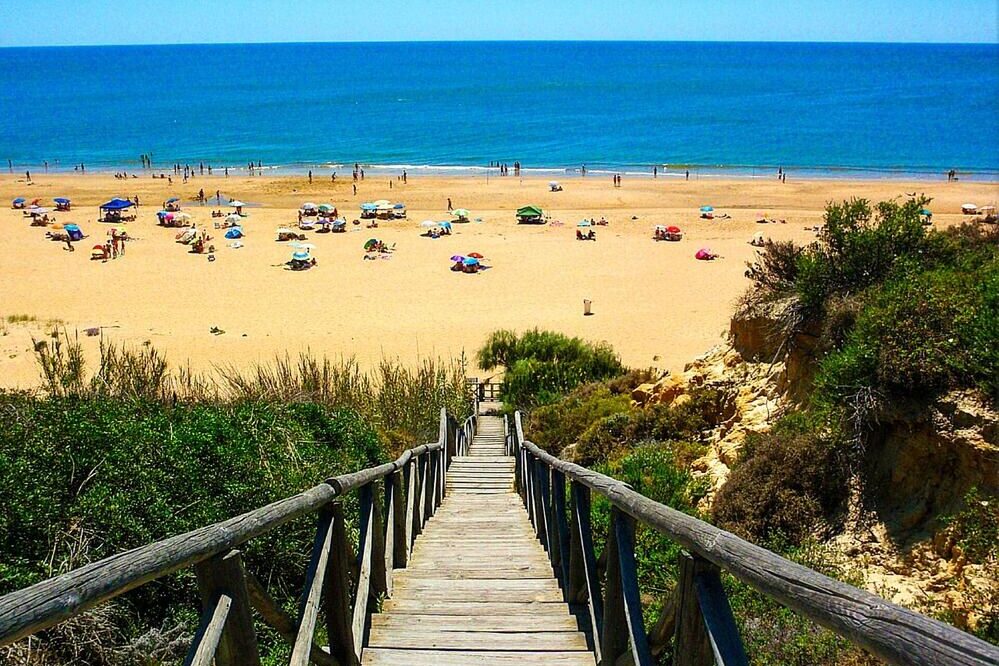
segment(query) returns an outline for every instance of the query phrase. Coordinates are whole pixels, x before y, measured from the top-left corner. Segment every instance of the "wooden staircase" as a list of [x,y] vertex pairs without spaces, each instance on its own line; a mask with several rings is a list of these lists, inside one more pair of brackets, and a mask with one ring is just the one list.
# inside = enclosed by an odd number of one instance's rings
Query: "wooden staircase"
[[369,639],[362,655],[362,664],[376,666],[418,666],[515,665],[594,666],[594,657],[585,634],[565,602],[546,553],[537,539],[519,496],[514,493],[514,459],[506,454],[503,419],[482,415],[467,456],[455,457],[447,474],[447,492],[445,500],[417,540],[408,567],[395,573],[393,595],[372,618]]

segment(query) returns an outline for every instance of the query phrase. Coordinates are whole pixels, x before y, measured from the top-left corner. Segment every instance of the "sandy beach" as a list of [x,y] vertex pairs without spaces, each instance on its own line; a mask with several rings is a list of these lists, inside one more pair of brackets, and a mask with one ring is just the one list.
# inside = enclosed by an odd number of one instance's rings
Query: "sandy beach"
[[[999,195],[998,183],[817,180],[807,181],[625,178],[621,188],[613,188],[609,176],[563,179],[564,192],[549,192],[548,178],[410,177],[407,184],[383,176],[362,181],[354,197],[349,179],[318,176],[312,185],[305,177],[198,177],[185,184],[144,177],[122,181],[107,175],[34,175],[30,186],[21,175],[0,175],[0,216],[5,250],[1,255],[0,385],[29,387],[39,380],[31,342],[56,327],[76,332],[93,359],[100,338],[83,336],[83,328],[100,327],[105,338],[131,345],[153,344],[173,365],[208,371],[219,365],[247,366],[307,350],[319,355],[356,357],[364,365],[389,356],[404,360],[472,354],[493,329],[540,327],[611,343],[627,365],[675,370],[723,338],[733,303],[746,287],[745,265],[755,252],[748,242],[757,231],[775,239],[811,240],[826,202],[856,196],[877,201],[916,192],[933,197],[934,224],[944,226],[962,222],[961,203],[994,204]],[[318,266],[303,273],[284,269],[293,249],[274,239],[277,226],[295,226],[301,202],[333,203],[350,222],[359,216],[358,204],[383,198],[408,204],[408,220],[381,222],[377,231],[350,224],[345,234],[309,234]],[[141,203],[124,256],[105,263],[90,260],[90,247],[105,240],[107,227],[97,221],[99,204],[115,196],[139,197]],[[184,205],[199,227],[208,226],[217,250],[214,262],[175,242],[176,229],[157,227],[155,212],[173,195],[190,202],[202,187],[210,198],[207,206]],[[72,254],[9,205],[16,196],[51,204],[53,197],[71,197],[74,210],[55,214],[59,223],[77,222],[88,236]],[[250,203],[242,249],[231,249],[211,218],[215,191]],[[420,221],[447,219],[447,200],[471,211],[472,222],[454,225],[454,234],[437,240],[421,237]],[[536,203],[562,225],[526,226],[515,223],[516,207]],[[472,276],[450,272],[450,255],[482,253],[489,269]],[[604,216],[610,225],[597,228],[597,242],[575,241],[577,220]],[[363,243],[374,236],[396,247],[388,259],[363,261]],[[680,243],[652,241],[655,224],[680,225],[685,235]],[[697,209],[708,204],[731,219],[702,220]],[[695,261],[694,253],[707,246],[722,256],[714,262]],[[594,316],[583,317],[583,299],[591,299]],[[756,224],[761,214],[787,223]]]

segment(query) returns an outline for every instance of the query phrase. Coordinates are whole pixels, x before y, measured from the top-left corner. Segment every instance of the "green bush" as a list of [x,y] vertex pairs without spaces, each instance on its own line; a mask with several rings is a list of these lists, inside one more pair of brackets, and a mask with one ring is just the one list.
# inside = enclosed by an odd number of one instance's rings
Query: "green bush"
[[495,331],[476,355],[479,368],[487,371],[500,367],[505,368],[504,383],[501,398],[507,409],[527,409],[555,401],[583,383],[612,378],[623,373],[624,369],[618,357],[607,343],[592,343],[558,333],[533,329],[518,337],[516,333],[506,330]]
[[[632,408],[627,411],[610,414],[593,422],[578,438],[575,459],[581,465],[596,465],[623,454],[638,441],[657,441],[700,442],[709,423],[706,417],[719,407],[720,394],[715,390],[704,389],[691,393],[691,399],[679,405],[656,404],[643,408]],[[700,447],[696,445],[687,445],[687,452],[682,462],[688,464],[699,455]]]
[[615,414],[623,413],[631,409],[629,396],[614,394],[603,384],[586,384],[557,402],[541,406],[531,411],[524,428],[531,440],[543,449],[557,456],[566,447],[576,442],[583,433],[594,423]]
[[815,432],[815,425],[800,417],[786,417],[769,432],[748,437],[739,462],[733,468],[727,481],[717,494],[713,507],[713,520],[720,527],[755,541],[786,539],[794,545],[828,530],[847,498],[849,473],[848,458],[836,442]]

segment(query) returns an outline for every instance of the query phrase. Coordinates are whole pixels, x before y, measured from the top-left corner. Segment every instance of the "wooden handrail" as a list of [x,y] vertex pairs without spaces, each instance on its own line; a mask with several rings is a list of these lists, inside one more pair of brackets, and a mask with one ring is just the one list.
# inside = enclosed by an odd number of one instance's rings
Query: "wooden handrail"
[[[620,481],[550,455],[525,438],[519,411],[508,428],[508,448],[517,457],[517,486],[542,541],[546,538],[549,516],[561,513],[545,510],[553,503],[565,505],[564,483],[549,484],[547,480],[557,473],[570,481],[572,524],[582,537],[571,542],[575,552],[568,554],[579,570],[562,583],[567,592],[586,590],[595,637],[601,625],[627,623],[631,640],[645,640],[640,618],[635,618],[634,589],[628,589],[628,580],[632,575],[620,553],[621,538],[629,539],[627,530],[621,531],[620,513],[670,537],[708,567],[721,569],[763,594],[862,647],[889,663],[934,666],[979,666],[999,664],[999,649],[954,627],[902,607],[789,560],[698,519],[646,498]],[[600,586],[595,578],[593,552],[585,552],[589,534],[589,492],[603,496],[613,507],[609,541],[618,544],[609,554],[627,567],[607,574],[622,598],[598,599]],[[742,663],[738,650],[732,651],[732,626],[721,628],[732,614],[726,605],[709,609],[708,654],[727,663]],[[694,571],[691,592],[686,597],[694,604],[718,598],[718,588],[710,571]],[[599,663],[613,663],[618,655],[607,655],[606,649],[621,650],[619,637],[605,634]],[[648,650],[640,646],[631,650],[635,664],[648,664]],[[563,570],[563,563],[555,558],[556,549],[549,549],[557,575]],[[729,650],[730,658],[724,658],[723,650]],[[607,617],[616,608],[615,617]]]
[[[319,523],[297,621],[289,627],[286,617],[263,613],[266,622],[277,618],[279,633],[289,639],[294,631],[293,663],[322,662],[335,658],[342,664],[357,663],[369,606],[366,589],[380,595],[391,591],[391,568],[405,567],[413,540],[443,500],[446,488],[446,476],[452,457],[466,453],[477,424],[475,413],[460,425],[441,408],[437,441],[407,450],[392,462],[331,478],[303,492],[233,518],[115,555],[0,597],[0,647],[74,617],[92,607],[173,572],[197,565],[202,595],[204,626],[188,658],[194,662],[214,658],[218,666],[235,666],[239,659],[224,650],[226,632],[254,632],[246,610],[250,595],[258,601],[266,598],[266,590],[254,588],[249,596],[236,547],[299,517],[317,512]],[[362,541],[357,565],[350,564],[351,549],[338,499],[353,490],[360,490]],[[315,657],[312,640],[320,598],[324,596],[332,656]],[[362,586],[364,594],[351,602],[351,589]],[[239,626],[235,626],[231,608],[239,608]],[[223,614],[219,599],[230,599]],[[350,581],[356,576],[363,576],[359,586]],[[376,483],[382,486],[382,497],[376,496]],[[219,571],[224,568],[226,576],[205,573]],[[382,519],[383,503],[389,513]],[[206,646],[221,645],[217,652]]]

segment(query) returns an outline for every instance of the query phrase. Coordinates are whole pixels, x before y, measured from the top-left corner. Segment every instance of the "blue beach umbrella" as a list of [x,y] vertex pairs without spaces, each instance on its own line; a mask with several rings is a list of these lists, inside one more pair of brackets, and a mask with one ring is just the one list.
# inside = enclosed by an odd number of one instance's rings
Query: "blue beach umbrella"
[[292,254],[292,259],[298,261],[306,261],[310,259],[310,255],[308,251],[300,250]]
[[377,205],[373,203],[363,203],[360,205],[360,209],[366,211],[376,210],[377,209]]
[[26,199],[22,197],[19,197],[14,199],[12,203],[15,204],[22,204],[26,203]]
[[449,229],[449,231],[452,227],[451,223],[448,221],[443,221],[439,223],[442,228]]
[[56,197],[58,198],[54,198],[54,202],[60,204],[69,204],[70,200],[68,198],[60,197]]
[[589,219],[585,219],[580,221],[577,225],[579,227],[592,227],[592,223]]
[[479,265],[479,260],[471,257],[470,257],[463,259],[463,264],[467,266],[470,266]]
[[703,206],[700,208],[700,212],[705,213],[714,211],[714,208],[711,206]]

